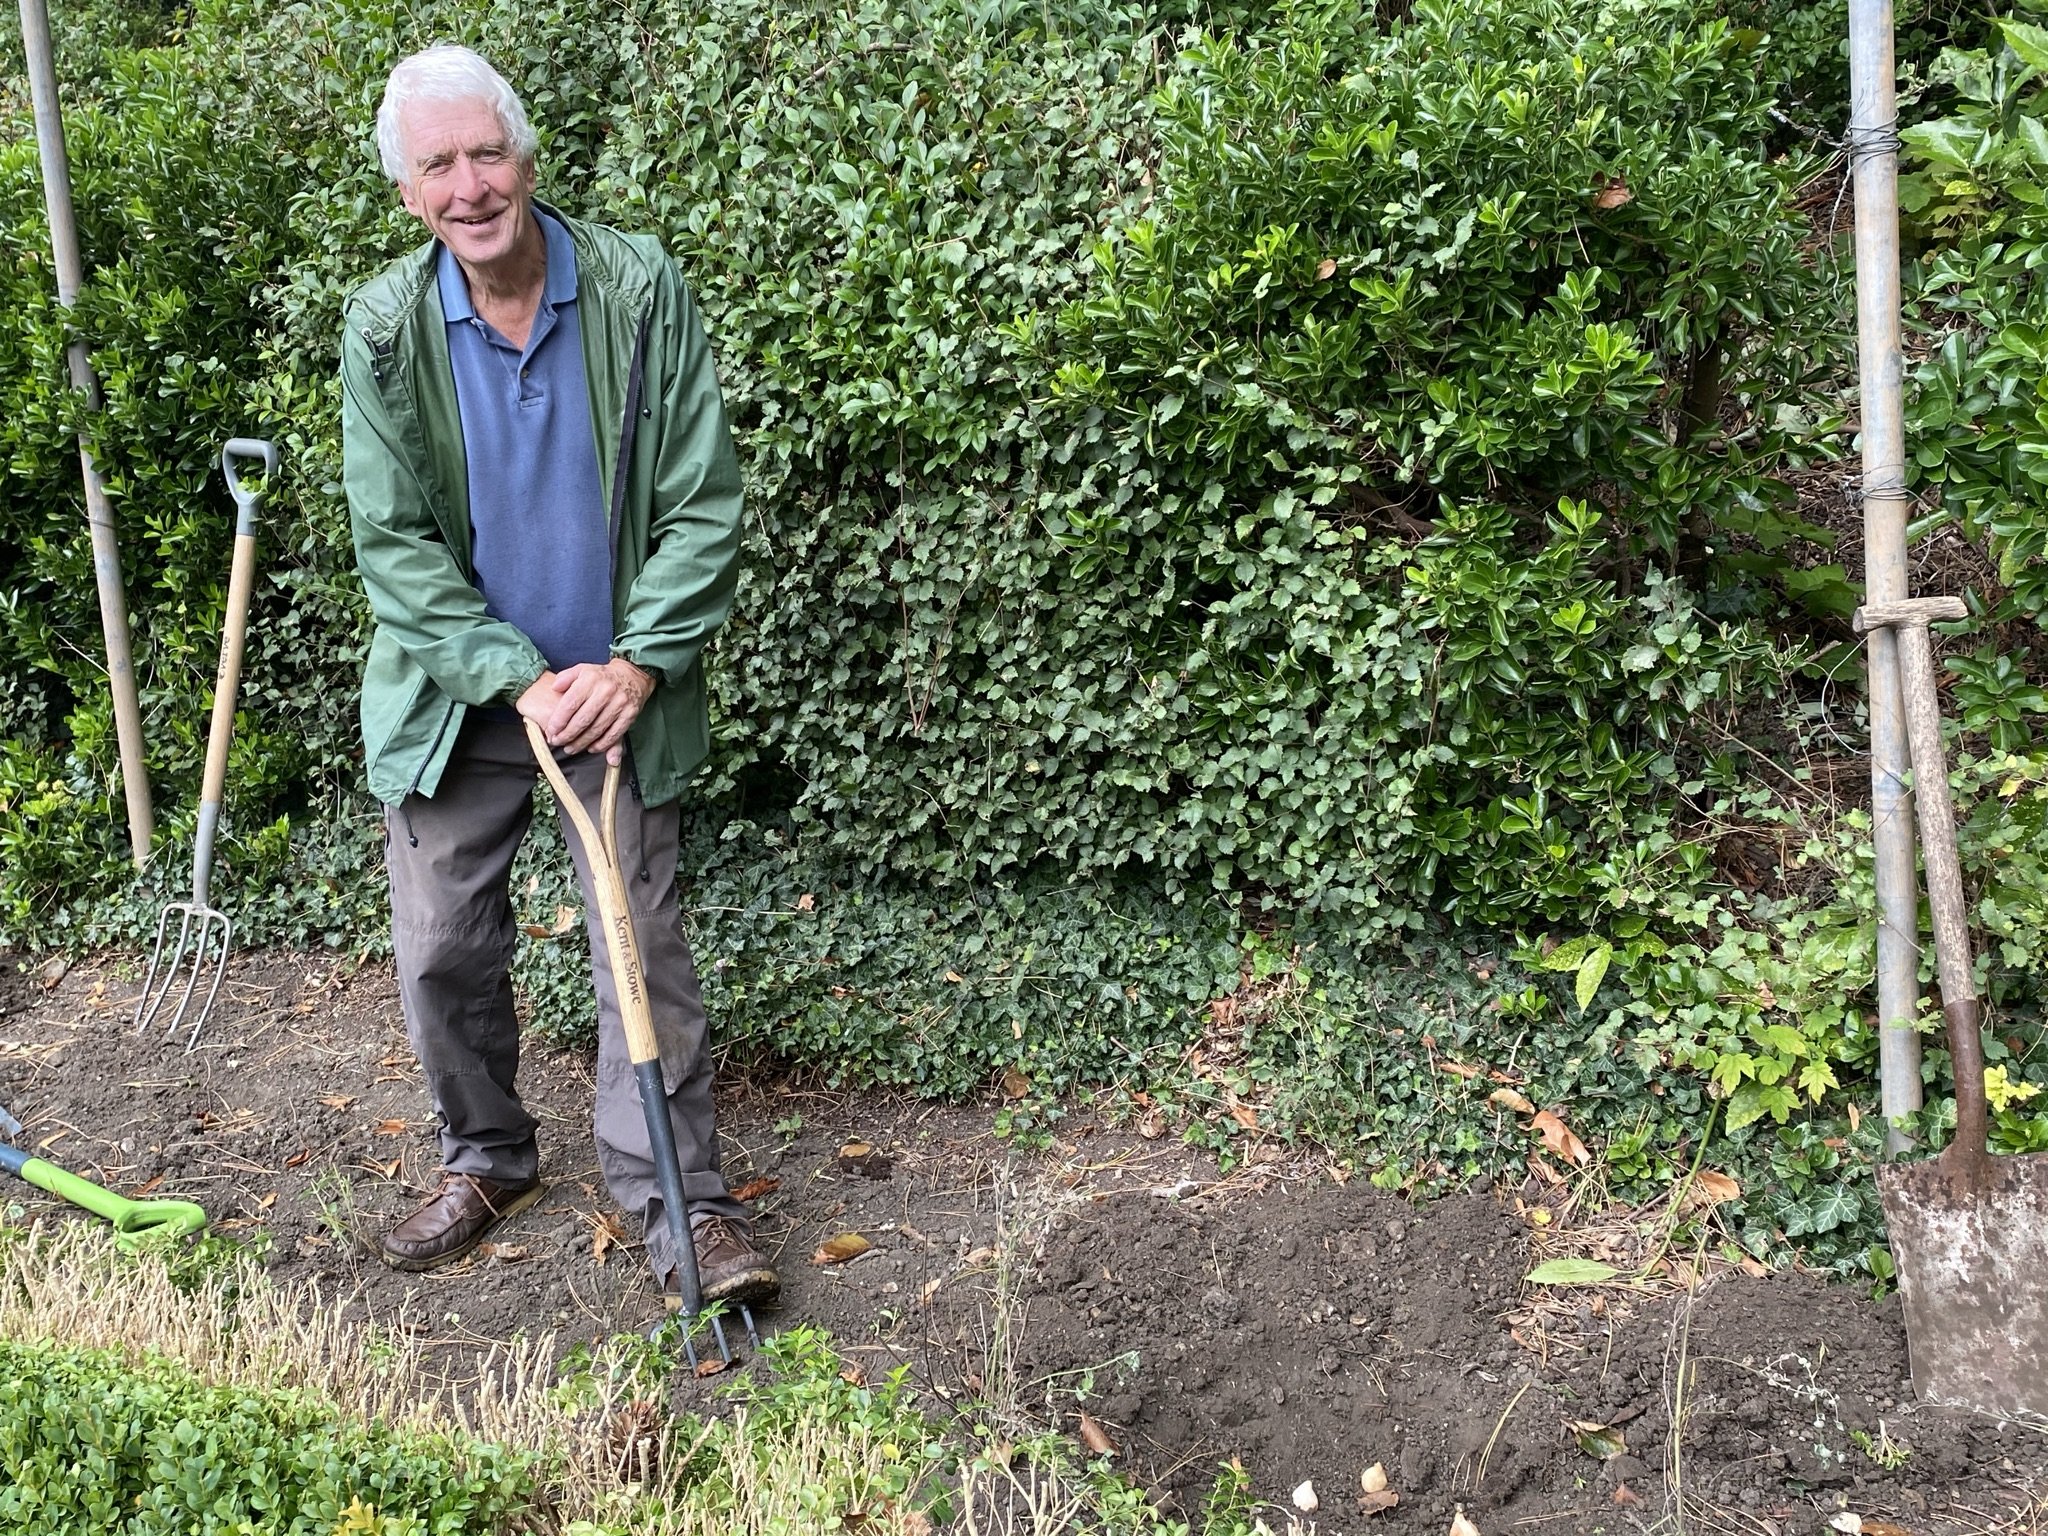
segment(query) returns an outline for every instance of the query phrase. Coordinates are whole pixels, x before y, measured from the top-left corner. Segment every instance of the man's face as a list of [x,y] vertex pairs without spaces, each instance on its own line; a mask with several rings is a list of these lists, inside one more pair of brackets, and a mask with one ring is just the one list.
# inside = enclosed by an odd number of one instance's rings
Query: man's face
[[449,102],[418,101],[408,104],[400,117],[411,182],[400,186],[404,206],[450,249],[466,271],[489,273],[495,265],[519,260],[537,231],[530,212],[536,177],[532,163],[520,163],[492,106],[483,99]]

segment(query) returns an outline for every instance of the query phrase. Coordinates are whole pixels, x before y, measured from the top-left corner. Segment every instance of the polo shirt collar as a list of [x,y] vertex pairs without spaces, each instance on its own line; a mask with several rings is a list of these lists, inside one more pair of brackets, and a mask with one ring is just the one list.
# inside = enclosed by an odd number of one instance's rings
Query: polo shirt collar
[[[542,303],[549,308],[576,301],[577,295],[577,274],[574,247],[565,225],[535,205],[531,209],[544,237],[547,259],[547,268]],[[445,319],[452,323],[476,318],[474,307],[461,266],[445,243],[437,246],[437,280]]]

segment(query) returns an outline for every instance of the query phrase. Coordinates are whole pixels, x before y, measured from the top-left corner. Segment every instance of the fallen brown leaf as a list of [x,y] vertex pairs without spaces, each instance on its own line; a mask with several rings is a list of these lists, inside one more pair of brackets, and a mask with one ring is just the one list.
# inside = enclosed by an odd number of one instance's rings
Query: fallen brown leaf
[[1015,1065],[1006,1066],[1001,1076],[1001,1088],[1005,1098],[1014,1100],[1025,1097],[1031,1090],[1030,1080]]
[[765,1176],[748,1180],[731,1192],[733,1198],[744,1203],[755,1201],[777,1191],[781,1185],[779,1177]]
[[1118,1447],[1099,1423],[1085,1411],[1079,1414],[1079,1436],[1093,1454],[1115,1457],[1118,1453]]
[[944,979],[950,983],[959,984],[964,983],[965,979],[958,971],[950,968],[944,974]]
[[1391,1489],[1383,1489],[1361,1495],[1358,1503],[1361,1513],[1369,1516],[1396,1507],[1399,1502],[1399,1493]]
[[555,936],[547,926],[537,923],[521,924],[521,932],[530,938],[537,940],[546,940]]
[[1454,1516],[1448,1530],[1448,1536],[1481,1536],[1479,1528],[1465,1516],[1462,1504],[1455,1506]]
[[806,892],[799,895],[795,904],[795,910],[802,912],[809,912],[815,910],[815,894]]
[[497,1259],[504,1262],[516,1262],[531,1258],[531,1249],[525,1245],[485,1242],[479,1245],[479,1250],[484,1256]]
[[1233,1120],[1245,1130],[1257,1130],[1259,1125],[1257,1114],[1251,1107],[1239,1102],[1233,1102],[1230,1106],[1229,1112]]
[[1631,1506],[1643,1503],[1642,1497],[1625,1483],[1617,1485],[1612,1496],[1612,1502],[1617,1506]]
[[1477,1078],[1484,1069],[1477,1065],[1451,1061],[1442,1061],[1437,1064],[1440,1071],[1467,1080]]
[[1137,1128],[1140,1137],[1147,1140],[1157,1139],[1166,1132],[1166,1119],[1157,1107],[1147,1109],[1138,1121]]
[[1593,199],[1595,207],[1604,210],[1610,210],[1624,205],[1631,201],[1634,195],[1621,177],[1611,177]]
[[1741,1191],[1738,1181],[1729,1175],[1710,1170],[1703,1170],[1696,1176],[1695,1187],[1708,1204],[1715,1205],[1738,1198]]
[[1591,1161],[1591,1154],[1580,1139],[1551,1111],[1543,1110],[1535,1114],[1529,1125],[1541,1136],[1546,1147],[1552,1152],[1582,1166]]
[[919,1304],[927,1307],[933,1297],[944,1284],[947,1277],[943,1276],[937,1276],[924,1283],[919,1292]]
[[699,1380],[724,1372],[730,1363],[714,1355],[700,1360],[694,1370],[694,1374]]
[[610,1248],[624,1241],[624,1233],[616,1215],[605,1213],[592,1222],[592,1262],[600,1266],[606,1263]]
[[312,1154],[310,1147],[301,1147],[286,1157],[282,1165],[286,1169],[294,1169],[301,1166],[309,1160]]
[[352,1107],[357,1101],[355,1096],[340,1094],[322,1096],[318,1099],[319,1103],[327,1107],[337,1110],[344,1111]]
[[873,1245],[859,1233],[845,1232],[829,1238],[814,1252],[811,1263],[818,1266],[845,1263],[869,1251]]
[[375,1130],[376,1134],[387,1136],[405,1135],[412,1129],[405,1119],[386,1119],[377,1123]]
[[1488,1101],[1495,1106],[1521,1114],[1529,1114],[1534,1112],[1534,1105],[1520,1093],[1509,1087],[1499,1087],[1489,1094]]
[[557,937],[563,936],[576,926],[581,916],[580,910],[566,905],[558,905],[556,916],[550,932],[550,936]]
[[1324,281],[1333,276],[1337,268],[1337,262],[1331,258],[1325,258],[1318,266],[1316,270],[1317,281]]
[[145,1198],[162,1185],[164,1176],[160,1173],[153,1176],[132,1192],[130,1198],[139,1200]]
[[278,1196],[276,1191],[269,1191],[257,1202],[259,1210],[267,1210],[272,1208],[276,1203]]

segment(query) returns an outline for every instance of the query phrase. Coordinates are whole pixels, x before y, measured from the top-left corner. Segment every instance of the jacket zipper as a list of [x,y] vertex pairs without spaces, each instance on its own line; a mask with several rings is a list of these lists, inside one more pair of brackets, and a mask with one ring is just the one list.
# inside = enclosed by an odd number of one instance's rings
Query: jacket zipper
[[399,806],[401,818],[405,821],[409,845],[414,848],[418,848],[418,839],[413,830],[406,804],[417,791],[455,712],[455,703],[451,700],[446,705],[442,719]]

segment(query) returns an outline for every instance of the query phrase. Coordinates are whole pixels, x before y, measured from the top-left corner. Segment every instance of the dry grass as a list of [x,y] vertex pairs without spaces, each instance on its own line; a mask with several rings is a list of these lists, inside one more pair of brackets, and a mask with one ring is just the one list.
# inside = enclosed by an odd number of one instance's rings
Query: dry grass
[[[535,1455],[545,1491],[542,1528],[576,1530],[577,1521],[643,1536],[742,1536],[815,1527],[818,1490],[879,1487],[894,1451],[862,1427],[811,1415],[774,1434],[753,1433],[744,1410],[721,1422],[672,1417],[636,1389],[628,1358],[646,1347],[633,1338],[615,1341],[566,1387],[552,1367],[554,1340],[492,1345],[460,1392],[406,1331],[366,1327],[310,1285],[277,1286],[252,1265],[228,1265],[181,1289],[163,1264],[146,1256],[124,1259],[96,1227],[69,1222],[31,1228],[0,1244],[0,1337],[169,1360],[207,1384],[313,1395],[354,1419],[406,1431],[471,1437]],[[856,1511],[868,1536],[923,1536],[926,1526],[914,1511],[884,1506]],[[1061,1528],[1034,1524],[1014,1528],[1046,1533]]]

